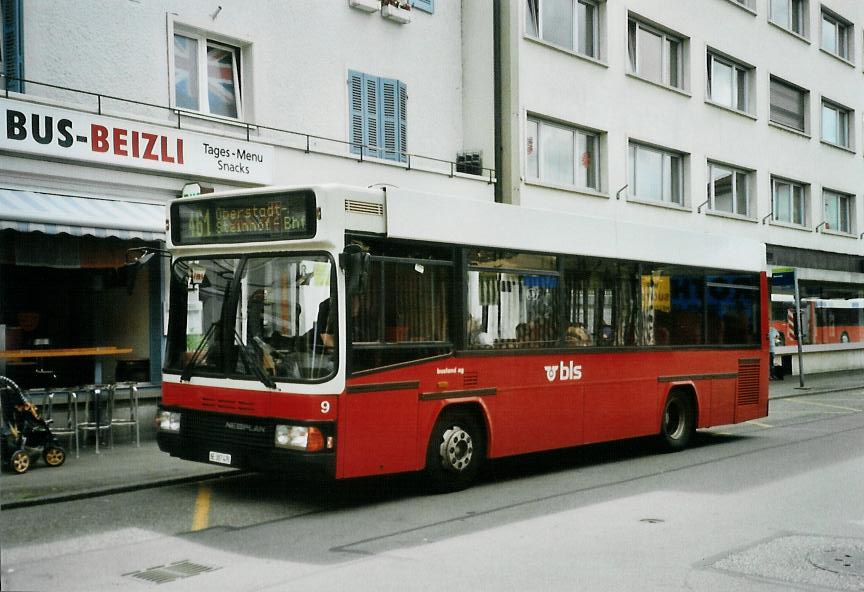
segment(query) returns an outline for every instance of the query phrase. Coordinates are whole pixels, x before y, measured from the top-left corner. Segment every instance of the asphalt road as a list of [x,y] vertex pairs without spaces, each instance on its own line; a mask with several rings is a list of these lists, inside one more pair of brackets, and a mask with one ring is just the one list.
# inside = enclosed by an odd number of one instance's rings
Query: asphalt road
[[503,460],[488,465],[476,487],[453,495],[427,495],[418,479],[408,476],[335,483],[305,482],[258,475],[237,475],[215,480],[1,512],[2,590],[148,590],[251,590],[603,590],[864,590],[864,391],[857,391],[772,400],[769,418],[699,433],[693,448],[674,454],[659,454],[650,440],[637,440]]

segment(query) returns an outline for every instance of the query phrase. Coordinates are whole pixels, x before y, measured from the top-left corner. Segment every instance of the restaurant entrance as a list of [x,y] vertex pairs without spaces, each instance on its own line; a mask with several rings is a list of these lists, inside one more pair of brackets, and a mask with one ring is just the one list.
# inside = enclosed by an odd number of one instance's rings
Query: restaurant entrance
[[[161,286],[158,260],[139,270],[124,266],[127,249],[146,245],[159,247],[159,243],[137,239],[125,240],[114,237],[77,236],[3,230],[0,234],[0,350],[43,350],[51,355],[0,360],[0,373],[11,378],[23,388],[32,388],[93,383],[95,376],[106,382],[127,379],[132,368],[135,382],[151,382],[151,366],[158,372],[161,347]],[[115,347],[125,352],[118,355],[97,356],[74,353],[77,348]],[[58,350],[72,350],[74,355],[60,355]],[[155,352],[157,359],[149,363]]]

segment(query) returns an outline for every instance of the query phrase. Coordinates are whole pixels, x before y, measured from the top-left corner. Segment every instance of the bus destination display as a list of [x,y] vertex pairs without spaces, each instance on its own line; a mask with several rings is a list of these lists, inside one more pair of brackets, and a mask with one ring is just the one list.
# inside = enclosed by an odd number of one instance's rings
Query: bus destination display
[[265,240],[288,240],[314,237],[316,228],[314,192],[308,191],[287,193],[255,195],[232,199],[217,198],[173,203],[171,211],[172,241],[176,244],[188,244],[250,242]]

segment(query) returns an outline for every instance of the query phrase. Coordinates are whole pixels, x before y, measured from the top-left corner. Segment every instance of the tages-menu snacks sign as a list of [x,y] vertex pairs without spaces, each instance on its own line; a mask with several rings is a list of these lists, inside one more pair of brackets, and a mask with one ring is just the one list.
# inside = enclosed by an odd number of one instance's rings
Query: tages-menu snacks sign
[[0,149],[33,155],[89,162],[187,176],[198,176],[254,184],[271,184],[274,156],[272,147],[234,139],[75,111],[8,99],[0,99],[0,112],[3,118],[0,127]]
[[262,194],[228,198],[193,198],[188,201],[180,200],[171,205],[171,241],[177,245],[249,242],[311,238],[315,236],[317,222],[315,196],[312,191],[294,191],[290,192]]

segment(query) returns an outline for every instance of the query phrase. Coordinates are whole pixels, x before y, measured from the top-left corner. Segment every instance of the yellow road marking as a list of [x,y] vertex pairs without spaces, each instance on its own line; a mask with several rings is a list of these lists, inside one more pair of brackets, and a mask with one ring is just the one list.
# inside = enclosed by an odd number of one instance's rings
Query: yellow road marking
[[192,527],[192,531],[196,531],[206,529],[209,525],[209,516],[211,492],[210,488],[202,485],[199,489],[196,499]]
[[788,399],[790,402],[795,403],[810,405],[828,408],[838,409],[853,412],[862,412],[862,410],[860,409],[842,406],[834,405],[823,403],[819,403],[810,401],[806,401],[794,399]]

